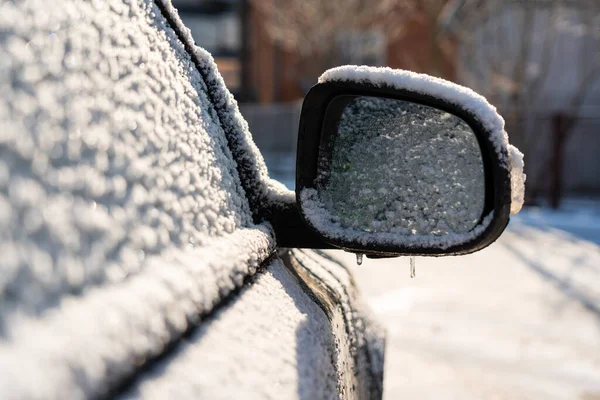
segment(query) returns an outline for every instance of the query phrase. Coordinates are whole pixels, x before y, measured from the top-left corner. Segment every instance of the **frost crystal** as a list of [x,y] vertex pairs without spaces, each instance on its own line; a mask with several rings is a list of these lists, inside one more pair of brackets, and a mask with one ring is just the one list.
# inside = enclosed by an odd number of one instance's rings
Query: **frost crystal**
[[511,174],[511,185],[514,203],[511,207],[511,212],[516,213],[521,208],[524,189],[524,177],[522,173],[522,160],[517,149],[509,150],[508,136],[504,128],[505,124],[503,119],[492,105],[482,96],[470,89],[442,79],[409,71],[387,68],[348,65],[330,69],[320,76],[319,82],[346,81],[366,82],[378,86],[388,86],[400,89],[405,89],[432,96],[460,106],[470,111],[491,134],[490,138],[503,165]]
[[317,184],[320,199],[341,226],[362,229],[368,232],[394,232],[401,235],[418,235],[468,232],[478,224],[484,209],[485,188],[483,165],[479,144],[472,129],[458,117],[430,107],[397,100],[361,96],[350,101],[342,112],[333,147],[333,154],[329,162],[323,162]]

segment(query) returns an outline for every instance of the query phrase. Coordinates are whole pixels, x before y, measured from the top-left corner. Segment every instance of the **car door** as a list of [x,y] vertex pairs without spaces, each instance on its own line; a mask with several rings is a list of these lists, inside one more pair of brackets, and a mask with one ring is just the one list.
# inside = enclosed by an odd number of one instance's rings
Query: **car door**
[[278,249],[271,224],[261,222],[260,202],[277,202],[291,195],[271,180],[247,129],[209,54],[196,48],[167,0],[66,1],[59,6],[42,0],[0,4],[0,253],[2,257],[0,325],[0,391],[2,398],[127,397],[168,398],[322,398],[381,397],[382,336],[360,306],[348,271],[342,265],[310,251]]

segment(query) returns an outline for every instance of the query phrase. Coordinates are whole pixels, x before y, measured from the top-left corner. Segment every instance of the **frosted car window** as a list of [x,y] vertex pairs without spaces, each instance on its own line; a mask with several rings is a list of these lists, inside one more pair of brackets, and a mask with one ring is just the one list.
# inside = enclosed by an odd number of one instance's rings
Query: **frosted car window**
[[0,177],[0,253],[3,259],[0,280],[3,306],[0,321],[14,308],[33,314],[57,304],[63,295],[81,293],[87,286],[120,281],[144,268],[145,260],[150,256],[201,247],[212,237],[231,233],[239,228],[252,225],[250,212],[223,132],[206,93],[206,86],[184,47],[152,1],[70,1],[58,7],[44,0],[24,2],[2,2],[0,16]]
[[442,235],[468,232],[479,223],[484,209],[485,189],[483,163],[477,138],[468,124],[456,116],[428,106],[392,99],[369,97],[352,97],[344,102],[330,160],[322,160],[322,164],[330,165],[321,175],[318,190],[321,202],[340,226],[365,231],[417,235]]

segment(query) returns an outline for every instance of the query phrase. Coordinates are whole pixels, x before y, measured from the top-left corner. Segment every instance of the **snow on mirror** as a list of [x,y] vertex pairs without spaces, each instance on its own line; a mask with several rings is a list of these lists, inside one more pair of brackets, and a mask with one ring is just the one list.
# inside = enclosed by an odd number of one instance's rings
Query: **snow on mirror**
[[485,184],[481,151],[475,134],[468,124],[458,117],[429,106],[393,99],[370,97],[345,96],[343,100],[337,100],[338,108],[337,128],[327,160],[320,160],[321,170],[317,179],[317,192],[321,203],[337,226],[355,231],[388,233],[406,235],[444,235],[468,232],[477,226],[484,210]]

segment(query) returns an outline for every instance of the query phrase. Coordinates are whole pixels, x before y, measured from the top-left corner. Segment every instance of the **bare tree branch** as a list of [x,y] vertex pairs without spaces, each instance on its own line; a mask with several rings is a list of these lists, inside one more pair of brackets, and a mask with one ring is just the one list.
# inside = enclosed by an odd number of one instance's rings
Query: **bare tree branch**
[[414,0],[308,0],[298,1],[276,0],[251,0],[251,3],[260,14],[265,27],[272,38],[289,50],[297,51],[303,54],[326,51],[333,47],[338,33],[346,31],[372,29],[381,30],[387,38],[393,38],[401,34],[404,22],[412,15],[418,2]]

